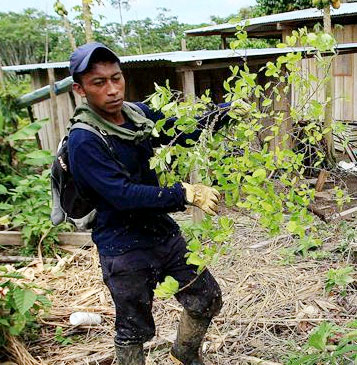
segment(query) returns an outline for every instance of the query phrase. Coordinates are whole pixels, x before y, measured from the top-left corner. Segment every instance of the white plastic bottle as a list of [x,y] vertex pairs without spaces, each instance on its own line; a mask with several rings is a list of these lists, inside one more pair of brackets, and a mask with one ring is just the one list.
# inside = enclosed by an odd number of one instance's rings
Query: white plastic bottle
[[99,325],[101,322],[101,317],[100,315],[96,313],[82,312],[75,312],[70,315],[70,321],[71,325]]

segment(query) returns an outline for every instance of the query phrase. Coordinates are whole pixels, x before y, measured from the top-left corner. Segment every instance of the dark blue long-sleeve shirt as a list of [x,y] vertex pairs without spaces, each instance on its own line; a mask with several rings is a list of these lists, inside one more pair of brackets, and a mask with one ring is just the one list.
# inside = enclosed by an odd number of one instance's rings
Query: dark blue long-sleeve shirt
[[[167,213],[185,210],[185,194],[181,184],[175,184],[172,188],[160,187],[155,171],[150,169],[149,160],[153,155],[153,147],[169,143],[172,138],[162,134],[158,137],[149,138],[140,142],[123,140],[114,135],[108,136],[117,159],[123,164],[125,168],[114,160],[105,143],[100,137],[89,131],[81,129],[74,129],[70,134],[68,142],[70,169],[81,192],[92,200],[98,213],[92,236],[100,254],[105,255],[117,255],[136,248],[146,248],[164,242],[170,237],[179,234],[179,227]],[[164,116],[159,112],[154,112],[144,104],[137,103],[147,117],[155,122]],[[198,129],[192,133],[180,135],[174,142],[184,145],[188,139],[197,140],[202,130]],[[135,129],[134,124],[128,121],[121,126],[131,129]],[[220,125],[226,119],[222,118]],[[129,179],[127,173],[131,174]]]

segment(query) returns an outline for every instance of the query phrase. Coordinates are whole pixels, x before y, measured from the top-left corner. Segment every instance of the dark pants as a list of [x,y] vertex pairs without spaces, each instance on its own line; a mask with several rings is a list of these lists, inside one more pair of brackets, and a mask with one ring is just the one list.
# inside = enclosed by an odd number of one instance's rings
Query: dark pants
[[116,307],[116,321],[115,325],[117,333],[115,340],[116,344],[132,344],[143,343],[151,339],[155,334],[155,326],[152,314],[153,291],[158,283],[163,281],[166,276],[171,276],[179,282],[181,288],[192,282],[188,287],[178,292],[175,296],[192,317],[211,318],[218,313],[222,305],[221,291],[218,284],[207,269],[197,277],[195,266],[187,265],[185,256],[187,252],[185,239],[181,236],[175,236],[164,244],[147,249],[139,249],[131,251],[119,256],[106,256],[100,255],[104,281],[110,291]]

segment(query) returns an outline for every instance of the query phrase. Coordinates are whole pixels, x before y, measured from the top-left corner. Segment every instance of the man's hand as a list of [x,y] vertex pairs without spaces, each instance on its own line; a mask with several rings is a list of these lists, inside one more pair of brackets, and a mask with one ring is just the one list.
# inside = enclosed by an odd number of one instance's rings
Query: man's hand
[[181,183],[186,192],[186,199],[188,203],[201,209],[210,215],[215,215],[218,210],[218,200],[220,196],[219,192],[214,188],[206,186],[202,184],[195,184]]

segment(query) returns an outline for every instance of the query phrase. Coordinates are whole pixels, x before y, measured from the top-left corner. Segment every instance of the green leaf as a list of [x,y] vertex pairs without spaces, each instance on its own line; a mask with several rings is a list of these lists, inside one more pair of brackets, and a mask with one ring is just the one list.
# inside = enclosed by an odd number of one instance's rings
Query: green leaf
[[37,298],[37,296],[32,290],[26,289],[16,288],[13,293],[14,300],[17,307],[17,308],[21,314],[24,314],[32,307],[35,302]]
[[34,136],[42,127],[48,123],[49,119],[47,118],[35,122],[28,125],[19,130],[15,133],[11,135],[6,139],[9,141],[14,141],[18,140],[27,139],[30,137]]
[[253,177],[256,178],[265,179],[266,177],[266,170],[264,169],[258,169],[253,172]]
[[8,191],[6,187],[7,186],[5,186],[1,184],[0,185],[0,196],[2,194],[6,194]]
[[26,157],[25,163],[28,164],[35,166],[41,166],[45,165],[50,164],[53,162],[54,156],[53,157],[51,151],[45,150],[38,150],[27,154]]
[[13,206],[9,204],[5,203],[1,203],[0,201],[0,210],[8,210],[13,208]]
[[270,106],[272,103],[272,99],[265,99],[262,104],[263,107]]
[[154,291],[155,295],[159,298],[168,299],[178,292],[179,288],[179,284],[174,278],[170,276],[166,276],[164,282],[158,285],[158,286]]
[[0,325],[3,326],[9,327],[10,325],[7,319],[3,318],[0,318]]
[[51,302],[46,296],[42,295],[38,295],[36,300],[41,303],[46,307],[51,307],[52,303]]
[[310,336],[308,342],[309,345],[319,350],[325,351],[327,340],[330,335],[332,332],[332,325],[327,322],[323,322]]

